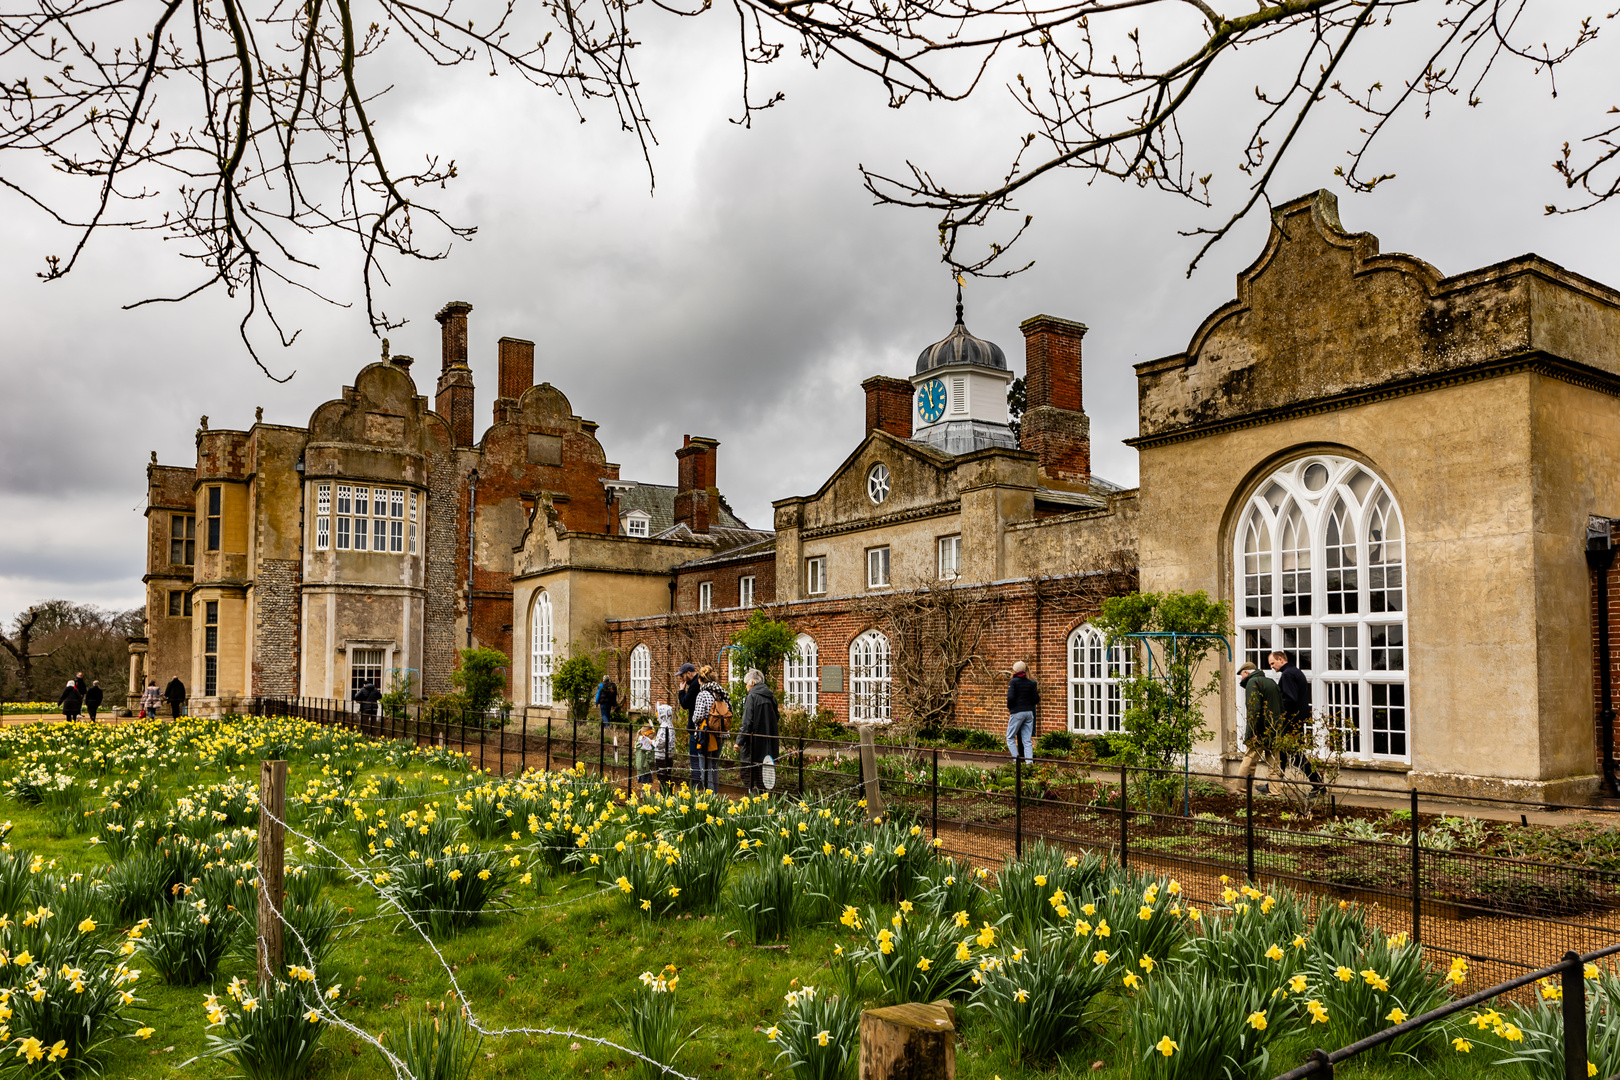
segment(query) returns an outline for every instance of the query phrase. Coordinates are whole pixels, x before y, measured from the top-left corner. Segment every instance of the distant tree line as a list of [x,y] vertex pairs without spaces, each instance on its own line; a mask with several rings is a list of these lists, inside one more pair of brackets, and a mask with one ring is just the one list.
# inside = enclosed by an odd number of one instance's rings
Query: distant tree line
[[60,599],[38,602],[0,629],[0,700],[55,700],[75,673],[84,672],[87,682],[99,680],[110,701],[117,701],[126,689],[129,659],[127,638],[144,634],[144,611],[140,608],[118,611]]

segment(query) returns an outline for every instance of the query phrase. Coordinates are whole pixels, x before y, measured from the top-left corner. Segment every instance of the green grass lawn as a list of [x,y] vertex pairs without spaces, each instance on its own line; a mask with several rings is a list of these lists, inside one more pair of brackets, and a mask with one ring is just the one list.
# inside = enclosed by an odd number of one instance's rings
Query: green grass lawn
[[[734,890],[742,877],[789,864],[797,895],[807,889],[821,836],[861,836],[859,822],[827,823],[825,812],[789,812],[788,805],[665,807],[645,819],[621,802],[597,803],[604,789],[581,782],[573,809],[544,793],[529,803],[546,821],[511,820],[524,842],[493,835],[473,846],[521,860],[526,884],[514,869],[499,908],[433,943],[380,900],[378,888],[340,877],[322,893],[342,909],[345,928],[332,956],[319,970],[319,986],[341,985],[337,1011],[342,1020],[376,1037],[422,1007],[454,1010],[452,976],[481,1027],[509,1033],[483,1039],[473,1077],[630,1076],[629,1058],[589,1040],[628,1041],[622,1008],[640,994],[639,975],[673,964],[680,976],[676,998],[681,1027],[697,1034],[674,1066],[691,1076],[780,1076],[776,1047],[763,1033],[781,1019],[787,991],[808,984],[829,992],[838,980],[831,963],[835,946],[855,950],[862,936],[835,921],[798,920],[784,939],[758,946],[730,891],[713,904],[680,911],[666,877],[630,886],[637,849],[656,835],[680,846],[686,837],[736,830],[754,837],[753,853],[722,864]],[[295,831],[305,831],[325,807],[372,810],[323,835],[321,850],[289,837],[288,863],[365,862],[367,877],[385,865],[365,851],[365,821],[437,802],[444,815],[470,824],[516,786],[470,776],[444,757],[380,763],[353,746],[305,753],[255,729],[201,725],[183,739],[167,724],[104,734],[13,728],[0,736],[0,777],[16,778],[39,766],[98,780],[67,807],[49,794],[42,806],[13,801],[9,847],[56,863],[44,872],[107,875],[107,850],[92,843],[107,783],[147,775],[160,781],[171,808],[215,785],[257,780],[257,755],[284,752],[290,759],[288,795],[327,790],[327,801],[288,811]],[[1132,997],[1117,980],[1135,966],[1121,963],[1056,1058],[1033,1066],[1015,1062],[986,1014],[959,1001],[958,1076],[966,1080],[1042,1076],[1146,1077],[1162,1063],[1129,1061],[1125,1021]],[[221,1078],[239,1074],[230,1061],[206,1057],[208,1026],[202,1001],[211,988],[162,985],[138,953],[130,965],[145,971],[125,1017],[153,1030],[148,1039],[113,1038],[99,1064],[104,1076]],[[383,1078],[395,1075],[377,1050],[338,1024],[326,1024],[309,1075],[325,1078]],[[1418,1062],[1372,1061],[1341,1066],[1338,1075],[1384,1078],[1478,1077],[1488,1053],[1441,1052]],[[1333,1048],[1323,1029],[1303,1029],[1274,1043],[1268,1076],[1293,1067],[1312,1044]],[[582,824],[576,867],[556,868],[534,851]],[[363,795],[379,777],[400,777],[427,787],[427,796],[379,801]],[[1068,909],[1046,899],[1047,879],[1033,878],[1034,917],[1067,934]],[[1136,931],[1136,897],[1126,896],[1117,936],[1087,941],[1125,956]],[[887,864],[941,877],[923,840]],[[223,961],[211,987],[220,994],[232,976],[253,977],[251,960],[239,955]],[[973,922],[987,922],[1014,902],[987,892]],[[879,982],[869,976],[861,987],[868,1004],[882,1003]],[[869,907],[857,900],[870,923],[887,918],[893,904]],[[888,823],[885,846],[908,837],[902,824]],[[644,896],[669,909],[646,914],[635,905]],[[870,850],[847,854],[850,865],[875,858]],[[598,866],[584,861],[586,850],[605,853]],[[1156,897],[1154,919],[1175,901]]]

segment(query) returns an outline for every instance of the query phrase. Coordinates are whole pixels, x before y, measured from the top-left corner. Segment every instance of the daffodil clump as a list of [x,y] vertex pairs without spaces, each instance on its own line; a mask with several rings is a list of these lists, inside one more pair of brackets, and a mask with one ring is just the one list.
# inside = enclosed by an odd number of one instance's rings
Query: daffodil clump
[[[1517,1064],[1533,1080],[1562,1080],[1565,1076],[1562,989],[1558,980],[1549,978],[1538,981],[1534,998],[1528,1002],[1512,1002],[1466,1014],[1466,1023],[1450,1041],[1453,1053],[1465,1053],[1482,1064]],[[1587,963],[1583,973],[1586,1010],[1588,1077],[1609,1077],[1620,1071],[1620,977],[1614,970]]]
[[796,979],[784,997],[785,1005],[780,1018],[763,1032],[765,1038],[778,1048],[777,1059],[796,1080],[846,1080],[858,1055],[861,1007],[859,1001],[809,985],[802,986]]
[[342,997],[341,985],[321,983],[315,971],[295,965],[286,968],[286,978],[261,989],[237,977],[230,980],[223,998],[214,992],[205,996],[202,1007],[207,1021],[208,1056],[228,1058],[250,1080],[297,1080],[305,1075],[322,1036]]
[[[33,906],[0,917],[0,1041],[21,1063],[54,1066],[65,1072],[95,1065],[109,1040],[120,1035],[135,1035],[139,1025],[124,1013],[139,1000],[134,990],[142,972],[128,966],[115,947],[113,929],[64,905],[58,911],[42,901]],[[44,899],[62,892],[42,870],[35,895]]]
[[696,1030],[683,1035],[677,1014],[676,991],[680,977],[674,965],[667,965],[658,972],[645,972],[639,977],[640,989],[619,1005],[629,1030],[629,1045],[640,1057],[633,1066],[635,1075],[646,1080],[659,1080],[668,1075],[661,1066],[672,1066],[695,1034]]

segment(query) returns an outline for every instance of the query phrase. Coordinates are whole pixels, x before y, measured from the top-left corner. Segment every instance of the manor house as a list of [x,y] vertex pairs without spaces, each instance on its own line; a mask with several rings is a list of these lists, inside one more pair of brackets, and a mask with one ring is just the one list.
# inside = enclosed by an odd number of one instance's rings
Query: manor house
[[772,531],[746,529],[718,496],[716,441],[691,437],[678,451],[674,487],[625,483],[558,390],[530,386],[529,345],[503,338],[495,425],[473,445],[465,304],[444,309],[444,366],[433,410],[398,361],[372,365],[305,427],[199,432],[196,467],[151,470],[148,669],[192,671],[198,694],[346,696],[362,670],[417,669],[428,693],[443,687],[463,637],[508,651],[512,699],[537,711],[555,708],[549,673],[569,645],[612,646],[634,707],[672,700],[679,662],[720,663],[720,649],[758,607],[798,631],[799,654],[773,675],[789,703],[857,722],[908,717],[1002,731],[1004,673],[1024,659],[1043,688],[1037,731],[1117,732],[1122,712],[1118,683],[1140,659],[1090,624],[1102,599],[1125,590],[1202,590],[1233,604],[1232,649],[1194,766],[1230,770],[1241,755],[1235,664],[1285,648],[1311,680],[1316,713],[1345,736],[1344,783],[1570,801],[1593,793],[1613,767],[1612,674],[1601,661],[1615,587],[1609,522],[1620,513],[1620,293],[1530,254],[1453,277],[1341,227],[1333,195],[1320,192],[1276,208],[1267,245],[1237,280],[1236,298],[1193,326],[1186,351],[1138,365],[1140,488],[1126,491],[1092,474],[1082,378],[1083,323],[1039,314],[1023,323],[1026,405],[1014,431],[1005,402],[1012,373],[1003,350],[957,324],[906,373],[866,379],[866,434],[817,491],[776,499]]

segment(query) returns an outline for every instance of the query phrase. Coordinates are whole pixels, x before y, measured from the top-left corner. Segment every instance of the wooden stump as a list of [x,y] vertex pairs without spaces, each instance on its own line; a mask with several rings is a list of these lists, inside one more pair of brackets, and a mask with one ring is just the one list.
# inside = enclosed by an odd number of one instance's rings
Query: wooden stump
[[860,1035],[859,1080],[955,1080],[955,1049],[954,1008],[947,1000],[930,1004],[912,1003],[865,1011],[861,1016]]
[[863,795],[867,803],[865,810],[868,819],[882,816],[884,811],[879,785],[875,749],[875,740],[873,728],[864,724],[859,727],[859,750],[863,780]]

